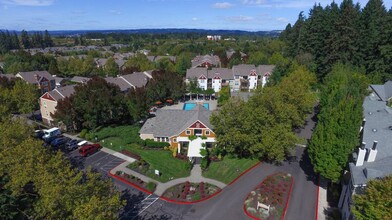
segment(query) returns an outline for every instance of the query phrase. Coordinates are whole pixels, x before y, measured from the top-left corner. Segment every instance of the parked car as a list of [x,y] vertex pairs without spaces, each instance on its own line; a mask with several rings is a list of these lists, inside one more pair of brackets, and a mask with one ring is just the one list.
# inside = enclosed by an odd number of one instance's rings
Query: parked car
[[65,144],[65,149],[68,151],[72,151],[78,148],[79,147],[78,143],[80,142],[76,139],[72,139]]
[[32,135],[36,138],[42,139],[41,138],[43,137],[44,133],[44,131],[42,130],[35,130],[34,135]]
[[63,145],[69,141],[71,139],[67,137],[59,137],[61,138],[57,138],[52,141],[51,144],[52,147],[58,148],[62,145]]
[[44,142],[48,144],[49,146],[51,142],[56,139],[64,137],[61,135],[62,134],[56,136],[52,136],[48,138],[43,138]]
[[55,127],[50,129],[45,129],[43,130],[44,134],[42,138],[46,141],[44,142],[50,142],[47,140],[52,139],[53,141],[53,137],[60,136],[61,134],[61,130],[59,128]]
[[82,146],[79,150],[80,155],[84,157],[88,156],[100,150],[101,149],[101,145],[99,144],[89,144]]

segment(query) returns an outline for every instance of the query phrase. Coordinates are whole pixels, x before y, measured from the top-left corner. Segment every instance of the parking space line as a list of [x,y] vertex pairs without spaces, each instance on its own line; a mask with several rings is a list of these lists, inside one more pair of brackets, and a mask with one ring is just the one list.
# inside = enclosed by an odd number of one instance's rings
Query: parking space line
[[[147,206],[143,207],[143,209],[137,214],[139,215],[145,211],[147,209],[159,199],[159,197],[154,195],[155,194],[152,194],[150,195],[140,202],[144,205],[147,204],[148,204]],[[148,200],[154,200],[151,202],[144,202]],[[149,198],[152,197],[155,196],[155,198]]]

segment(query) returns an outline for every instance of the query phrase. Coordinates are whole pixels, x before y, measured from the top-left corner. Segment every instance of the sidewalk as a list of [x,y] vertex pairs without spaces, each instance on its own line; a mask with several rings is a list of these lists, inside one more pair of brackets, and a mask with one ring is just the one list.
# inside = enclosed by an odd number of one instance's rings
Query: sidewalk
[[327,200],[327,187],[328,183],[325,179],[320,176],[318,196],[318,213],[315,214],[319,217],[315,220],[325,220],[327,216],[326,216],[325,212],[329,210],[329,206]]
[[115,174],[117,171],[121,171],[128,174],[135,176],[139,178],[145,182],[152,182],[156,183],[157,186],[155,191],[153,193],[159,196],[162,196],[165,191],[169,188],[181,183],[183,183],[187,181],[196,183],[203,182],[212,184],[222,189],[227,185],[223,183],[215,180],[203,177],[200,165],[196,164],[191,171],[191,175],[188,177],[180,178],[164,183],[162,183],[158,181],[127,168],[127,165],[131,164],[129,162],[124,162],[110,171],[111,174]]

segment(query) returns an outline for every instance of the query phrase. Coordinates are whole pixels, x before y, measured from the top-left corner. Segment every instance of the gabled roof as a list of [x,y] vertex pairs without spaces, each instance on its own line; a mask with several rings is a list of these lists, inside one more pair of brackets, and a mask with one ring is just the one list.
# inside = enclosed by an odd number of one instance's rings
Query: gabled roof
[[255,65],[251,64],[241,64],[239,65],[234,65],[232,68],[233,73],[234,75],[243,76],[249,76],[251,74],[252,70],[255,71],[256,69]]
[[146,86],[147,83],[150,77],[146,73],[142,72],[133,72],[135,73],[120,76],[120,78],[122,78],[129,84],[136,87],[142,87]]
[[354,162],[349,164],[353,185],[366,185],[368,181],[374,179],[378,178],[382,178],[384,177],[392,174],[392,156],[390,156],[370,163],[366,162],[361,166],[355,166]]
[[198,104],[194,109],[190,110],[166,110],[160,109],[156,112],[156,116],[147,120],[141,129],[139,133],[144,134],[152,134],[156,137],[170,137],[178,135],[182,132],[188,128],[193,124],[198,121],[210,129],[214,129],[209,120],[212,112],[203,107],[202,105]]
[[55,78],[56,85],[60,85],[62,82],[62,81],[66,80],[65,79],[61,77],[53,76],[54,80]]
[[203,75],[206,76],[208,75],[207,69],[203,67],[197,67],[199,68],[195,68],[187,69],[186,76],[186,78],[191,80],[195,78],[197,78],[197,79],[201,76]]
[[119,86],[120,90],[124,92],[132,88],[134,88],[122,78],[118,77],[106,77],[105,80],[109,83],[115,84],[115,85]]
[[259,75],[263,76],[268,73],[271,74],[272,74],[273,71],[275,67],[275,65],[260,65],[257,67],[257,71]]
[[17,73],[17,77],[18,76],[27,82],[31,84],[39,83],[43,78],[45,78],[50,81],[53,80],[55,80],[49,72],[45,71],[31,71],[29,72],[21,72]]
[[96,64],[100,67],[104,67],[106,64],[108,60],[109,59],[103,58],[96,58],[95,60]]
[[370,85],[370,86],[382,101],[388,101],[392,96],[392,80],[390,80],[386,82],[385,81],[384,85]]
[[67,85],[69,86],[60,87],[48,92],[41,96],[41,98],[48,94],[56,101],[58,101],[66,97],[68,97],[72,95],[75,91],[75,85]]
[[234,76],[232,70],[227,68],[212,68],[212,69],[208,71],[209,78],[211,78],[218,77],[224,80],[230,80],[234,79]]
[[74,77],[69,80],[72,82],[81,83],[85,83],[89,81],[90,80],[92,79],[87,77],[74,76]]
[[197,56],[191,61],[192,63],[192,68],[196,68],[201,65],[205,63],[208,63],[214,66],[219,66],[220,64],[220,58],[218,56],[214,55],[205,55],[203,56]]

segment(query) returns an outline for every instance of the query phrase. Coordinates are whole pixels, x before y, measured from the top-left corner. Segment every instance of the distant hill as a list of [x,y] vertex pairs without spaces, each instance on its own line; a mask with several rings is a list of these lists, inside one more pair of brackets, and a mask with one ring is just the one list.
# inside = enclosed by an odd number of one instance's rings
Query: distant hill
[[[186,29],[178,28],[180,29],[172,28],[167,29],[137,29],[115,30],[66,30],[48,31],[53,36],[69,36],[82,35],[88,33],[100,33],[104,34],[117,33],[140,34],[158,34],[181,33],[196,33],[210,35],[248,35],[269,36],[274,37],[279,36],[282,30],[263,31],[259,31],[251,32],[253,31],[231,30],[218,30],[196,29]],[[35,32],[32,29],[29,33]],[[17,35],[21,31],[16,31]]]

